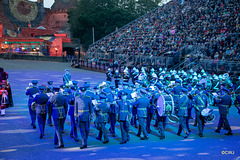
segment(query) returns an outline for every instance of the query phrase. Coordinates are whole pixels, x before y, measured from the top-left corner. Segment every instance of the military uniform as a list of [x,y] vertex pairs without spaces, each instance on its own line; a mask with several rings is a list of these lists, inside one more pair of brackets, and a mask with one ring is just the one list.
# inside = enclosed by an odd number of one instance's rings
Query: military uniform
[[84,95],[86,91],[87,90],[83,87],[80,88],[80,89],[83,93],[83,95],[81,96],[77,96],[75,99],[75,116],[78,117],[79,123],[80,132],[82,137],[82,146],[80,148],[82,149],[87,147],[87,141],[89,133],[90,127],[90,121],[92,114],[92,103],[91,98]]
[[69,74],[69,69],[66,69],[65,72],[66,72],[63,76],[63,83],[64,85],[69,84],[69,83],[71,80],[71,74]]
[[112,80],[112,76],[111,69],[108,69],[108,70],[106,74],[107,79],[106,80],[111,82]]
[[123,82],[127,82],[127,84],[130,78],[130,76],[128,72],[126,72],[128,71],[124,72],[123,77]]
[[[53,85],[52,87],[53,81],[48,81],[47,84],[48,82],[48,87],[46,88],[46,92],[49,97],[51,97],[51,96],[53,93]],[[49,107],[47,111],[48,111],[47,116],[48,114],[47,123],[49,126],[53,126],[52,121],[52,116],[51,118],[52,114],[52,107]]]
[[[150,127],[152,118],[153,118],[153,114],[155,110],[154,109],[154,104],[155,96],[151,98],[150,101],[150,106],[147,110],[147,114],[146,127],[147,132],[150,133],[151,131]],[[156,92],[154,92],[156,93],[151,95],[154,95],[158,93]]]
[[109,100],[107,100],[110,104],[109,116],[110,126],[109,130],[113,135],[114,136],[115,136],[115,132],[116,116],[116,103],[114,103],[117,98],[117,96],[114,92],[115,88],[115,86],[111,86],[112,92],[112,93],[107,95],[107,99]]
[[139,73],[138,75],[137,71],[134,71],[132,74],[132,83],[135,84],[135,83],[138,79]]
[[[130,102],[126,101],[126,98],[125,100],[117,101],[118,109],[118,119],[120,123],[121,130],[122,142],[121,140],[120,144],[123,144],[128,142],[126,141],[130,139],[128,134],[129,132],[129,123],[131,118],[130,114],[131,116],[131,107]],[[127,96],[127,94],[128,93],[124,92],[123,91],[121,96]]]
[[54,88],[55,94],[51,96],[47,104],[48,107],[51,106],[53,110],[52,111],[52,115],[54,123],[55,128],[55,132],[54,143],[56,146],[57,144],[59,145],[55,148],[60,148],[64,147],[62,135],[61,130],[64,124],[64,118],[66,117],[66,113],[68,106],[66,97],[60,93],[59,92],[59,88]]
[[178,106],[178,101],[179,103],[180,96],[182,92],[182,86],[180,85],[181,81],[178,79],[177,78],[176,83],[179,83],[172,89],[173,97],[173,98],[175,106]]
[[41,93],[36,95],[36,96],[33,100],[34,102],[35,100],[37,104],[36,111],[38,121],[38,125],[40,130],[40,139],[43,138],[44,134],[46,120],[47,110],[46,104],[47,104],[49,97],[48,98],[47,94],[43,93],[45,89],[45,87],[44,86],[40,86],[39,89]]
[[[164,131],[166,124],[166,115],[162,113],[163,114],[158,113],[157,109],[159,106],[157,105],[161,102],[158,102],[162,100],[158,98],[160,97],[158,96],[166,97],[164,96],[168,94],[165,91],[164,93],[163,87],[161,83],[158,83],[156,84],[159,89],[161,92],[161,94],[157,93],[159,94],[155,94],[155,99],[157,100],[154,100],[154,104],[156,107],[156,111],[157,119],[155,123],[156,126],[159,126],[160,139],[164,139],[165,137],[165,131]],[[166,103],[165,105],[167,105]]]
[[[109,107],[108,107],[106,102],[99,102],[101,103],[94,108],[94,109],[96,113],[96,121],[99,125],[100,129],[99,128],[99,133],[97,139],[100,140],[102,139],[102,135],[104,136],[104,140],[103,143],[108,143],[109,141],[108,134],[107,136],[107,131],[105,126],[108,120],[108,117]],[[106,99],[106,95],[102,93],[100,95],[100,99]]]
[[228,131],[229,132],[225,134],[228,135],[232,135],[232,131],[228,121],[227,116],[229,113],[229,108],[230,108],[232,104],[232,100],[230,96],[226,93],[229,91],[225,88],[222,89],[222,94],[221,94],[219,99],[216,100],[217,106],[218,104],[219,112],[220,116],[217,130],[215,131],[219,133],[220,133],[221,128],[223,125],[223,123],[225,127]]
[[118,88],[118,83],[120,82],[121,76],[120,74],[116,69],[114,77],[115,79],[115,87]]
[[34,97],[35,94],[39,93],[39,90],[36,85],[37,85],[38,81],[34,80],[32,82],[33,86],[34,85],[33,87],[28,89],[26,93],[26,95],[30,96],[29,97],[28,104],[29,111],[31,118],[31,122],[32,122],[31,124],[35,130],[36,126],[35,124],[36,120],[36,108],[33,108],[31,107]]
[[188,108],[192,107],[191,106],[190,100],[189,99],[187,95],[188,90],[185,88],[182,89],[182,90],[184,94],[179,100],[178,106],[176,106],[178,110],[177,115],[179,118],[179,127],[177,135],[180,135],[183,129],[184,133],[185,131],[186,136],[183,138],[187,138],[189,134],[186,123],[187,121],[188,112]]
[[[197,90],[195,94],[196,94],[193,98],[193,105],[195,109],[196,118],[198,126],[199,134],[200,138],[201,137],[203,136],[204,120],[201,114],[201,111],[207,107],[208,102],[207,98],[208,99],[206,95],[202,94],[201,91]],[[199,87],[202,85],[198,84]]]
[[[73,95],[74,93],[73,91],[73,94],[67,96],[67,101],[69,106],[68,115],[70,116],[71,126],[70,136],[73,138],[74,138],[75,141],[79,141],[78,140],[77,128],[74,114],[74,112],[75,96]],[[76,88],[74,87],[72,87],[72,90],[76,91]]]
[[[137,115],[139,122],[139,127],[137,135],[139,137],[141,136],[141,132],[143,132],[144,135],[145,136],[140,139],[143,140],[144,140],[149,138],[146,129],[145,121],[147,117],[147,108],[151,107],[150,106],[150,101],[147,97],[143,96],[144,97],[138,98],[135,102],[134,101],[132,105],[137,107]],[[146,95],[148,93],[145,90],[141,89],[141,93]]]

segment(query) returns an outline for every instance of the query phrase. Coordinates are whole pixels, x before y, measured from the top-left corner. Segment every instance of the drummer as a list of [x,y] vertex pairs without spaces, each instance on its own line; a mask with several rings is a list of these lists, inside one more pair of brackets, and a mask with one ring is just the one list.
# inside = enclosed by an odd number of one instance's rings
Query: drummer
[[204,94],[202,94],[202,84],[197,84],[197,89],[199,89],[195,92],[195,96],[193,98],[193,105],[195,109],[196,118],[198,126],[199,134],[200,137],[203,137],[204,119],[201,114],[201,111],[205,108],[206,108],[208,103],[208,99],[206,95]]
[[181,81],[178,79],[176,79],[175,83],[176,81],[176,85],[175,86],[172,90],[174,103],[175,106],[178,106],[178,104],[182,90]]
[[[165,131],[164,131],[166,124],[166,116],[157,112],[156,116],[157,115],[158,126],[159,126],[160,139],[164,139],[165,137]],[[159,90],[159,94],[160,93],[159,95],[158,93],[157,100],[159,96],[160,96],[161,93],[161,96],[165,96],[163,95],[166,94],[164,91],[163,85],[160,83],[158,83],[156,84]],[[156,101],[155,107],[156,106],[158,107],[156,108],[160,107],[156,105],[158,104],[159,104],[159,100]]]

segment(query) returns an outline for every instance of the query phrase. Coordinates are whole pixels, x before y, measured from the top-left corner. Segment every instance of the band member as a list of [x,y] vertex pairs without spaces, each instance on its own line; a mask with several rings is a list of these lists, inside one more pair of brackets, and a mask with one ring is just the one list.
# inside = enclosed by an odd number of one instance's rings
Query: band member
[[132,106],[136,106],[137,108],[137,115],[139,122],[139,127],[137,135],[139,137],[141,136],[141,132],[143,132],[144,136],[144,137],[139,138],[142,140],[145,140],[149,139],[148,134],[146,130],[146,126],[145,123],[147,116],[147,108],[151,107],[150,106],[150,101],[148,97],[147,98],[147,94],[148,94],[146,90],[142,89],[140,91],[140,98],[139,98],[134,102],[133,102]]
[[71,127],[70,136],[72,139],[73,137],[75,141],[79,141],[77,131],[77,125],[75,119],[74,112],[75,96],[79,96],[77,94],[77,88],[76,86],[72,86],[71,89],[71,94],[67,96],[67,100],[69,107],[68,116],[69,114],[71,122]]
[[69,84],[69,83],[71,80],[71,74],[69,73],[69,69],[65,69],[65,74],[63,76],[63,83],[64,85]]
[[[150,106],[147,110],[147,116],[146,125],[146,129],[148,133],[151,133],[151,131],[150,127],[151,121],[153,117],[153,114],[155,110],[154,111],[154,107],[153,103],[154,99],[153,100],[151,96],[150,101]],[[151,91],[151,95],[155,95],[154,92],[155,94],[155,89],[150,88],[149,90]]]
[[[51,97],[51,96],[53,93],[53,81],[48,81],[48,83],[47,81],[48,85],[46,89],[46,92],[49,97]],[[52,121],[52,116],[51,118],[52,114],[52,107],[50,107],[50,109],[49,107],[47,111],[48,111],[47,115],[48,113],[47,123],[49,126],[53,126]]]
[[[160,83],[158,83],[156,84],[159,90],[158,92],[160,93],[155,93],[156,97],[155,99],[156,99],[154,103],[156,107],[157,122],[157,126],[159,126],[160,139],[164,139],[165,137],[165,131],[164,131],[166,124],[166,118],[167,118],[163,111],[164,110],[163,108],[161,112],[160,110],[160,106],[159,106],[161,99],[158,97],[162,96],[160,97],[165,97],[165,96],[170,94],[166,92],[165,93],[163,85]],[[166,102],[165,100],[165,105],[167,105]],[[168,103],[169,105],[171,104],[169,103]],[[162,102],[163,104],[163,101]]]
[[228,131],[229,132],[224,134],[227,135],[233,135],[231,128],[228,121],[227,116],[229,113],[229,109],[232,104],[232,100],[230,96],[228,94],[228,89],[224,88],[221,89],[221,94],[220,96],[216,98],[216,103],[219,109],[220,118],[219,120],[218,127],[215,131],[215,132],[220,133],[221,128],[224,124],[224,126]]
[[126,142],[130,140],[129,133],[129,123],[131,119],[131,106],[129,101],[127,101],[127,97],[128,93],[125,92],[121,92],[121,100],[117,101],[118,109],[118,120],[120,123],[121,130],[122,142],[121,140],[120,144],[128,143]]
[[35,94],[39,93],[39,90],[37,86],[38,82],[37,80],[33,80],[32,83],[33,84],[32,88],[29,88],[26,93],[26,95],[30,96],[29,97],[28,104],[29,111],[31,118],[31,123],[32,121],[31,125],[33,126],[33,129],[36,129],[36,123],[35,125],[36,119],[36,108],[32,108],[31,105],[33,101],[34,97]]
[[52,107],[52,115],[54,123],[55,129],[54,145],[59,145],[54,148],[63,148],[64,146],[62,135],[62,133],[61,131],[64,124],[64,118],[66,117],[66,113],[68,106],[66,97],[61,93],[59,92],[60,88],[58,87],[54,87],[53,89],[54,95],[50,97],[49,101],[47,102],[47,106],[50,107]]
[[200,137],[203,137],[204,121],[204,120],[201,114],[202,110],[206,108],[208,103],[208,99],[206,95],[204,94],[202,94],[202,84],[197,84],[197,86],[198,90],[195,92],[195,96],[193,98],[193,106],[195,109],[196,118],[198,126],[199,134]]
[[182,88],[182,90],[183,94],[179,100],[178,106],[176,106],[178,110],[177,113],[178,118],[179,116],[179,127],[177,135],[180,135],[183,129],[184,133],[185,131],[186,136],[183,138],[187,138],[189,135],[189,134],[186,123],[187,122],[186,119],[188,115],[188,108],[192,107],[191,106],[191,104],[187,94],[188,92],[189,91],[185,88]]
[[112,82],[112,76],[113,76],[110,68],[108,68],[108,70],[106,74],[107,79],[105,80],[108,81]]
[[110,86],[111,90],[111,94],[107,97],[110,97],[108,101],[110,102],[110,109],[109,114],[110,126],[109,130],[112,134],[114,138],[115,136],[115,130],[116,118],[116,114],[117,110],[116,107],[116,103],[115,103],[117,99],[117,94],[115,90],[115,86]]
[[38,122],[38,124],[40,132],[40,139],[42,139],[44,135],[46,119],[47,113],[47,109],[46,105],[48,101],[49,98],[46,93],[43,92],[45,92],[45,88],[44,86],[40,86],[39,89],[40,93],[36,95],[36,96],[33,100],[34,102],[35,100],[37,104],[36,111]]
[[116,70],[115,73],[114,77],[115,79],[115,87],[118,88],[119,86],[118,85],[120,81],[121,77],[121,76],[118,70]]
[[105,126],[108,120],[108,116],[109,108],[106,102],[106,94],[102,92],[100,95],[100,103],[95,106],[94,109],[96,113],[96,121],[99,125],[100,129],[99,127],[99,133],[97,138],[95,139],[101,140],[102,138],[102,134],[104,138],[103,144],[104,142],[104,144],[109,142],[109,137],[108,139],[107,131]]
[[127,82],[127,84],[130,78],[129,72],[127,68],[127,66],[125,70],[124,69],[123,78],[123,82]]
[[82,145],[80,146],[80,150],[81,149],[87,148],[87,141],[90,129],[90,125],[92,113],[92,102],[90,97],[86,96],[86,88],[84,87],[80,87],[80,89],[82,93],[81,95],[76,97],[75,100],[75,117],[78,117],[80,131],[82,139]]
[[182,92],[182,90],[181,81],[178,79],[176,79],[176,84],[174,88],[172,90],[174,102],[175,107],[176,106],[178,106],[178,101],[179,103],[180,96]]

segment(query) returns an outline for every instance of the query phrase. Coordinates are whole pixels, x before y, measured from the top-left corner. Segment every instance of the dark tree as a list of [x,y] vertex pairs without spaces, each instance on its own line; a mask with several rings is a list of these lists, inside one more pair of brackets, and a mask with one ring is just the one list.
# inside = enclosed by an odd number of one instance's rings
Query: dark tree
[[80,38],[82,45],[87,49],[89,45],[93,43],[92,27],[94,27],[95,33],[95,39],[96,41],[116,30],[116,28],[119,28],[123,26],[142,15],[158,6],[159,0],[137,0],[139,1],[131,0],[79,0],[75,8],[71,9],[68,14],[69,16],[70,30],[72,34],[73,38]]

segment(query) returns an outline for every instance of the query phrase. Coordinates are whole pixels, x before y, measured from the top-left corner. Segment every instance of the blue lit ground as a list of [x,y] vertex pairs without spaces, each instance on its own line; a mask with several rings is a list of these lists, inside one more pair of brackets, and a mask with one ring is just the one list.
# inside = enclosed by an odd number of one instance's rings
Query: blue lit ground
[[[237,112],[235,107],[230,108],[230,115],[228,116],[234,135],[232,136],[225,136],[226,131],[222,130],[220,134],[213,132],[216,128],[218,120],[218,109],[213,110],[217,116],[216,120],[212,123],[206,125],[203,138],[199,138],[197,128],[192,125],[194,120],[191,120],[191,128],[192,132],[188,139],[185,139],[176,135],[178,127],[175,124],[169,123],[166,129],[166,138],[162,141],[159,139],[157,130],[154,127],[150,128],[154,131],[150,136],[149,140],[143,142],[136,137],[137,129],[130,126],[130,133],[131,139],[129,143],[122,145],[119,144],[120,140],[120,134],[119,123],[116,127],[117,137],[111,137],[110,133],[110,144],[103,144],[99,141],[95,139],[97,135],[97,130],[92,126],[88,142],[88,148],[83,150],[79,149],[81,142],[75,142],[69,137],[70,129],[69,118],[65,126],[65,132],[63,135],[65,148],[60,150],[54,149],[53,139],[54,135],[54,131],[53,127],[46,126],[46,134],[43,139],[39,139],[39,129],[34,130],[30,125],[30,120],[28,112],[27,103],[28,98],[25,94],[25,89],[32,79],[37,79],[42,84],[46,84],[46,81],[51,80],[58,85],[62,83],[62,76],[65,68],[70,68],[68,63],[25,61],[4,60],[0,59],[0,66],[4,67],[9,74],[9,79],[11,83],[13,94],[15,107],[6,109],[6,117],[0,117],[0,159],[31,159],[35,160],[40,159],[49,159],[56,160],[61,159],[65,160],[72,159],[85,159],[136,160],[147,159],[151,160],[168,159],[188,159],[192,160],[199,159],[237,159],[240,155],[240,117]],[[105,79],[105,74],[77,69],[71,69],[72,78],[79,81],[81,85],[85,81],[90,81],[93,85]],[[222,151],[233,151],[235,154],[222,154]]]

